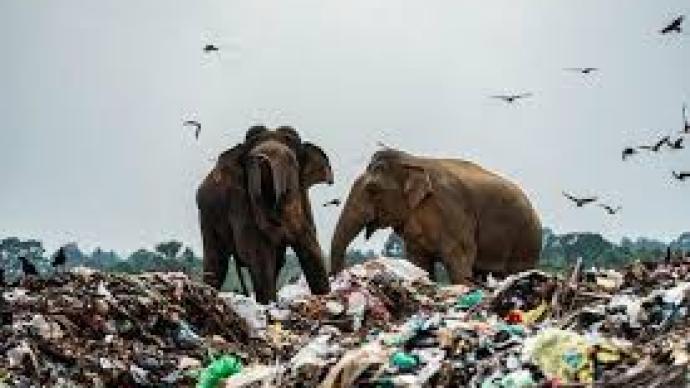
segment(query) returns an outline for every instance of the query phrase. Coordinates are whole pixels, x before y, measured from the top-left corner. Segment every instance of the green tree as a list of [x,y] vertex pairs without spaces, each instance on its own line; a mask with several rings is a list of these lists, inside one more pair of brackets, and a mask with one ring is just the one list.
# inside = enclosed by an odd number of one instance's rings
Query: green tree
[[171,240],[172,241],[164,242],[160,243],[155,246],[155,250],[162,255],[168,259],[172,259],[176,257],[177,254],[181,248],[183,244],[179,241]]

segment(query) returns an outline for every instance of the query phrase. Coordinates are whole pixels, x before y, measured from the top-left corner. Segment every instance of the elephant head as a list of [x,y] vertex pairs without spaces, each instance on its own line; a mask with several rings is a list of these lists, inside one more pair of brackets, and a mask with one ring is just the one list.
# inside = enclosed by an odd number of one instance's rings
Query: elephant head
[[401,228],[411,211],[417,208],[433,191],[431,180],[428,173],[422,164],[415,158],[407,153],[391,149],[385,149],[374,154],[365,172],[357,178],[352,187],[335,229],[331,247],[331,272],[337,272],[343,269],[345,249],[363,228],[367,239],[378,229],[388,227]]
[[245,140],[245,166],[247,173],[247,185],[252,211],[259,227],[270,237],[280,237],[283,217],[283,210],[289,202],[297,200],[302,211],[307,211],[301,194],[310,187],[318,183],[333,184],[333,175],[328,158],[322,149],[308,142],[302,142],[298,134],[293,128],[285,126],[272,131],[262,126],[254,126],[248,130]]

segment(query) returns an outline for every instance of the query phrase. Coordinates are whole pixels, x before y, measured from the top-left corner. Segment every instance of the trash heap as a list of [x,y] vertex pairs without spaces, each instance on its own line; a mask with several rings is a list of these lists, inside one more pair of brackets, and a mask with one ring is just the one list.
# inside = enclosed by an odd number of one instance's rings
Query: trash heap
[[215,355],[225,353],[248,359],[272,358],[269,348],[256,339],[248,340],[250,329],[247,323],[210,288],[191,281],[182,273],[154,273],[142,275],[107,274],[84,268],[78,268],[70,272],[61,273],[49,279],[27,278],[19,285],[4,288],[0,311],[0,385],[19,386],[176,386],[193,385],[198,377],[194,372]]
[[264,306],[247,297],[230,293],[218,293],[179,274],[120,275],[75,271],[51,281],[34,281],[4,291],[5,302],[13,307],[13,315],[4,321],[0,358],[0,382],[17,385],[23,381],[44,385],[111,386],[284,387],[374,387],[462,386],[488,388],[548,386],[686,386],[689,340],[690,262],[635,264],[621,270],[582,269],[580,262],[565,276],[533,270],[498,279],[490,276],[476,286],[440,286],[430,281],[425,272],[404,260],[379,258],[346,269],[333,279],[329,295],[310,295],[305,278],[280,290],[277,302]]

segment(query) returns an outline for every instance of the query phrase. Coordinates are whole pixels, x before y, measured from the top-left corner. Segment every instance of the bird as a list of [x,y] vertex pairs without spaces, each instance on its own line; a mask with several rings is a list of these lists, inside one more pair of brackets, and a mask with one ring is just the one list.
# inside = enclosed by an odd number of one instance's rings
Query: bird
[[203,51],[206,53],[217,51],[219,51],[219,48],[216,46],[212,44],[208,44],[204,46]]
[[26,256],[20,256],[19,259],[21,264],[21,268],[24,275],[25,276],[34,276],[38,275],[38,273],[37,269],[34,264],[30,262]]
[[683,146],[684,138],[682,137],[680,137],[674,141],[671,141],[667,142],[669,147],[674,150],[677,150],[684,149],[684,144]]
[[684,124],[683,128],[682,133],[686,134],[690,134],[690,121],[687,116],[687,108],[686,104],[683,104],[682,113],[683,111],[683,120]]
[[671,32],[682,33],[682,24],[684,20],[685,15],[681,15],[681,16],[676,17],[672,22],[659,31],[660,33],[665,35],[671,33]]
[[581,207],[592,202],[598,201],[598,197],[577,198],[565,192],[561,193],[567,198],[575,203],[577,207]]
[[631,147],[627,147],[623,149],[622,154],[622,160],[624,161],[629,157],[637,153],[637,151],[635,148]]
[[613,208],[612,206],[604,204],[598,204],[598,206],[604,209],[605,209],[608,214],[613,215],[615,214],[623,208],[620,206],[615,207],[617,208]]
[[[2,267],[0,267],[0,286],[4,286],[4,268]],[[0,303],[2,300],[1,301],[2,296],[2,293],[0,293]]]
[[680,172],[672,171],[672,174],[674,178],[678,180],[683,181],[688,178],[690,178],[690,172]]
[[506,102],[507,103],[512,103],[519,99],[530,97],[534,94],[530,93],[521,93],[523,94],[505,95],[494,95],[489,97],[493,98],[500,99]]
[[56,253],[53,259],[52,264],[53,267],[56,268],[60,266],[64,266],[66,264],[67,258],[64,247],[60,247]]
[[670,144],[670,138],[669,136],[665,136],[652,146],[646,146],[648,145],[638,147],[638,148],[643,149],[649,150],[654,152],[658,152],[664,144]]
[[195,138],[198,140],[200,134],[201,128],[201,123],[197,121],[193,120],[188,120],[183,122],[183,126],[190,126],[195,128]]
[[598,68],[594,67],[575,67],[573,68],[564,68],[564,70],[578,72],[582,74],[588,74],[599,70]]
[[325,207],[330,206],[340,206],[341,202],[341,200],[336,198],[326,202],[322,205]]

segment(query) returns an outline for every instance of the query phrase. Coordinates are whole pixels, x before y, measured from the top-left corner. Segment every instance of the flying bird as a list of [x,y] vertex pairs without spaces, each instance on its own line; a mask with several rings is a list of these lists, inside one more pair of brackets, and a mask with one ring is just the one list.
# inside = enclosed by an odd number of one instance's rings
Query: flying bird
[[52,263],[52,267],[56,268],[60,266],[64,266],[66,264],[67,258],[64,247],[60,247],[54,257]]
[[490,96],[490,98],[494,98],[503,100],[507,103],[512,103],[519,99],[530,97],[534,94],[530,93],[521,93],[523,94],[505,95],[498,95]]
[[598,198],[599,197],[578,198],[571,195],[565,192],[561,193],[567,198],[575,203],[577,207],[581,207],[592,202],[595,202]]
[[670,138],[669,136],[665,136],[652,146],[646,146],[648,145],[638,147],[638,148],[643,149],[649,150],[654,152],[658,152],[664,144],[669,144],[670,146]]
[[24,275],[25,276],[34,276],[38,275],[38,272],[34,264],[30,262],[26,256],[20,256],[19,259],[21,264],[21,268]]
[[622,160],[624,161],[629,157],[637,153],[637,149],[631,147],[627,147],[623,149],[622,154]]
[[593,67],[576,67],[572,68],[564,68],[564,70],[578,72],[582,74],[589,74],[595,71],[597,71],[600,69]]
[[216,46],[212,44],[208,44],[204,46],[203,51],[206,53],[215,52],[219,51],[219,48]]
[[193,120],[188,120],[183,122],[183,126],[187,126],[194,127],[195,129],[195,138],[198,140],[200,134],[201,128],[201,123],[197,121]]
[[671,149],[676,150],[684,149],[684,144],[683,146],[684,138],[682,137],[680,137],[674,141],[669,141],[668,144]]
[[604,204],[599,204],[598,206],[604,209],[609,215],[613,215],[615,214],[623,208],[620,206],[615,207],[617,208],[613,208],[612,206]]
[[684,15],[681,15],[674,19],[671,23],[666,26],[661,30],[660,31],[661,34],[668,34],[672,32],[681,33],[682,33],[682,24],[684,20]]
[[326,202],[322,205],[325,207],[330,206],[340,206],[341,202],[341,200],[336,198]]
[[678,180],[683,181],[688,178],[690,178],[690,172],[680,172],[672,171],[672,174],[674,178]]
[[682,133],[686,134],[690,134],[690,119],[688,119],[687,114],[687,109],[686,104],[683,104],[683,110],[682,108],[683,116],[683,121],[684,125],[683,128]]

